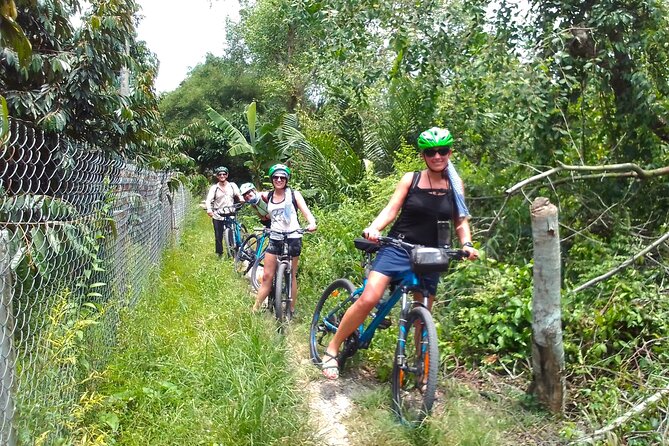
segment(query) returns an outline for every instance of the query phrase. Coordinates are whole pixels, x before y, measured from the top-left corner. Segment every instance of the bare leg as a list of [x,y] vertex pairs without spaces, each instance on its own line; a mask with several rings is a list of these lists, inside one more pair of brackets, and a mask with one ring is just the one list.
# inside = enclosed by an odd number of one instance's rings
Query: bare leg
[[273,278],[275,273],[277,262],[277,256],[266,252],[265,257],[263,271],[263,280],[260,288],[259,288],[253,308],[254,312],[259,310],[262,303],[267,297],[271,291]]
[[[347,310],[333,338],[328,345],[326,352],[336,358],[340,347],[344,340],[357,329],[374,307],[380,300],[384,291],[390,282],[390,277],[372,270],[369,276],[367,283],[363,292],[359,299]],[[336,377],[338,372],[331,369],[324,369],[325,376],[331,379]],[[331,357],[323,362],[323,366],[333,365],[329,363],[336,360]]]

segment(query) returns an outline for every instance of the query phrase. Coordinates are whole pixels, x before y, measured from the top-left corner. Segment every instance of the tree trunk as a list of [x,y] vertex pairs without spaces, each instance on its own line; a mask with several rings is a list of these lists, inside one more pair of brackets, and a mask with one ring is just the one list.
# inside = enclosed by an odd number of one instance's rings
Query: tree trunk
[[553,413],[563,413],[565,402],[564,353],[562,339],[560,296],[561,271],[560,264],[560,252],[557,209],[547,198],[539,197],[534,200],[530,209],[531,213],[534,255],[532,317],[532,356],[533,380],[527,392],[535,395],[540,403]]

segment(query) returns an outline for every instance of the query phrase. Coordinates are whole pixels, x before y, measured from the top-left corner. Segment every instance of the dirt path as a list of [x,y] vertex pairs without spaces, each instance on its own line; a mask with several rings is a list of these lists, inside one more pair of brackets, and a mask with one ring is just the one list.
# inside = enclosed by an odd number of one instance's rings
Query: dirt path
[[371,391],[374,385],[374,381],[363,375],[350,371],[343,376],[336,380],[328,380],[322,377],[316,366],[310,361],[308,349],[302,336],[292,332],[290,341],[292,354],[299,359],[298,384],[304,390],[307,397],[311,420],[317,435],[325,446],[339,446],[350,445],[356,442],[350,436],[355,434],[349,431],[347,423],[351,414],[357,412],[356,401],[362,395]]

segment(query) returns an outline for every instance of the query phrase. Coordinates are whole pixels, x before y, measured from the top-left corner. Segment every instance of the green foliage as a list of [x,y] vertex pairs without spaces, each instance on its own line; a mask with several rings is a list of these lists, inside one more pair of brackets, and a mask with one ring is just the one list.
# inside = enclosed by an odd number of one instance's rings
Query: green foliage
[[210,185],[208,178],[203,175],[194,175],[187,178],[188,187],[191,192],[193,196],[204,196],[206,193]]
[[105,219],[90,224],[82,218],[73,206],[66,202],[49,196],[25,194],[16,196],[0,196],[0,220],[7,222],[13,221],[22,223],[9,225],[7,233],[9,248],[10,266],[15,273],[18,281],[25,283],[34,283],[35,288],[50,287],[60,277],[55,273],[62,265],[69,264],[76,278],[90,279],[93,272],[100,269],[100,261],[97,255],[99,248],[98,242],[102,234],[97,230]]
[[[159,121],[153,84],[157,70],[157,62],[142,42],[135,41],[135,26],[138,7],[134,0],[96,2],[83,16],[81,29],[73,29],[71,18],[81,9],[79,1],[62,2],[49,0],[42,2],[27,2],[19,8],[15,25],[21,26],[33,47],[32,53],[28,54],[20,46],[18,58],[14,51],[7,49],[0,65],[1,93],[6,97],[12,117],[30,121],[40,128],[66,134],[76,139],[89,141],[107,150],[132,156],[140,156],[151,152],[151,148]],[[127,92],[121,74],[128,73]],[[28,63],[22,63],[21,58],[29,57]],[[3,27],[11,23],[2,20]]]
[[520,267],[502,264],[488,258],[473,265],[463,265],[451,272],[443,282],[444,291],[438,292],[447,305],[442,309],[439,305],[434,312],[440,335],[440,350],[446,359],[448,366],[464,362],[469,365],[478,365],[487,357],[493,357],[506,364],[521,363],[530,355],[532,270],[531,265]]
[[56,444],[62,441],[62,428],[72,421],[72,408],[76,401],[75,396],[80,389],[79,382],[91,373],[91,364],[98,352],[92,351],[90,342],[104,313],[100,307],[91,303],[83,303],[69,290],[65,289],[52,296],[44,296],[45,301],[50,303],[48,313],[33,316],[42,318],[39,322],[39,336],[33,336],[35,344],[32,348],[41,353],[38,355],[22,354],[17,357],[17,371],[22,377],[22,385],[34,392],[17,392],[17,408],[21,416],[17,418],[18,435],[22,444],[40,444],[44,442]]
[[246,127],[245,132],[240,131],[224,117],[210,107],[206,110],[211,120],[210,124],[219,132],[218,137],[220,142],[227,145],[229,156],[247,158],[244,164],[250,172],[253,184],[261,184],[262,179],[266,177],[267,168],[272,164],[283,161],[287,157],[286,149],[280,145],[281,133],[277,130],[280,123],[274,122],[257,126],[256,102],[252,102],[246,109]]

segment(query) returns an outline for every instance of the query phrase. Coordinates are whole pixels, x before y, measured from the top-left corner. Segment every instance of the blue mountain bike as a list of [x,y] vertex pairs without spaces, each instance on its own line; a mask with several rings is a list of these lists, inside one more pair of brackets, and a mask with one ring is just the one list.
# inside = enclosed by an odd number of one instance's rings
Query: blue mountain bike
[[238,250],[246,236],[247,230],[245,226],[238,221],[237,214],[243,203],[238,203],[231,206],[223,207],[218,211],[218,215],[222,217],[225,227],[223,234],[224,253],[225,257],[234,259]]
[[[241,275],[247,274],[253,267],[257,259],[264,255],[264,252],[269,243],[269,235],[266,228],[253,228],[254,233],[249,234],[242,242],[235,256],[235,270]],[[253,287],[257,290],[256,286]]]
[[[355,239],[355,246],[364,253],[363,266],[367,272],[374,253],[383,245],[390,245],[409,251],[412,259],[412,270],[398,281],[390,284],[390,295],[386,300],[382,300],[362,325],[346,339],[337,358],[340,370],[344,367],[346,360],[359,349],[368,348],[377,330],[390,327],[388,316],[395,305],[400,301],[399,329],[393,364],[392,380],[392,408],[401,421],[414,425],[420,424],[430,412],[435,399],[438,378],[439,356],[437,334],[432,316],[428,308],[428,292],[421,283],[421,273],[447,271],[450,260],[458,260],[468,257],[467,252],[447,248],[431,248],[410,244],[398,239],[380,236],[377,244],[361,238]],[[310,346],[312,361],[319,367],[322,363],[323,357],[329,342],[335,334],[345,312],[361,295],[367,282],[366,276],[361,287],[356,288],[347,278],[337,279],[326,288],[316,306],[310,328]],[[420,301],[416,301],[408,294],[419,291],[425,297]]]

